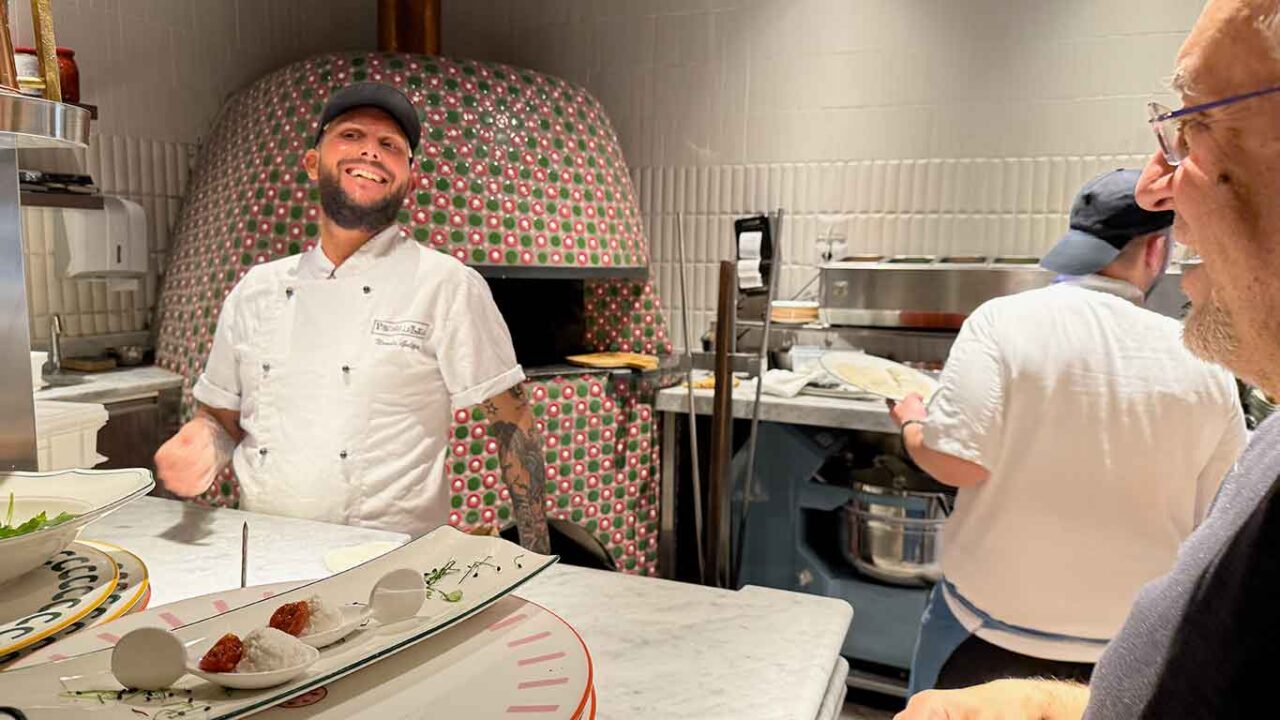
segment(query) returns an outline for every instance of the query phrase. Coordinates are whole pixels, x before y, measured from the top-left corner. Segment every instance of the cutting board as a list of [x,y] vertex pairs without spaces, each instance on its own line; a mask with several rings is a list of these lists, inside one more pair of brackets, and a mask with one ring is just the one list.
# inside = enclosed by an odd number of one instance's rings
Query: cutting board
[[62,359],[62,369],[83,372],[102,372],[115,369],[117,364],[115,359],[110,357],[75,357]]

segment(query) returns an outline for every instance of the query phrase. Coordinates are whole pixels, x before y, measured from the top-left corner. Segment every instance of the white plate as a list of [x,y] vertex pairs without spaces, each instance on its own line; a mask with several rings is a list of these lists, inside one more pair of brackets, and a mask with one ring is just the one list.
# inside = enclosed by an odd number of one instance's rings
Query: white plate
[[373,559],[399,547],[402,543],[383,541],[337,548],[326,553],[323,560],[326,568],[332,573],[339,573]]
[[[369,666],[376,666],[419,642],[482,612],[556,561],[555,557],[534,554],[499,538],[472,536],[451,527],[442,527],[389,553],[343,573],[305,585],[279,595],[173,630],[183,644],[193,644],[231,632],[241,634],[266,625],[281,603],[302,601],[317,594],[338,605],[366,602],[375,583],[392,569],[409,568],[426,574],[451,562],[464,571],[447,576],[436,584],[436,590],[463,592],[458,602],[449,602],[435,592],[412,619],[387,626],[377,626],[351,634],[348,641],[325,650],[315,664],[303,675],[280,686],[251,693],[223,692],[189,676],[178,683],[177,691],[192,690],[207,709],[202,715],[212,720],[244,717],[308,692]],[[118,690],[110,673],[111,651],[104,650],[55,662],[0,672],[0,695],[7,705],[23,710],[31,720],[61,717],[93,709],[96,720],[136,720],[143,698],[102,695],[101,690]],[[531,664],[553,661],[533,654],[525,665],[512,662],[513,669],[532,670]],[[516,646],[493,648],[512,657]],[[460,628],[462,638],[476,632],[472,629]],[[472,672],[483,675],[484,668],[473,668]],[[102,683],[105,687],[90,687],[88,683]]]
[[366,610],[363,606],[347,605],[340,608],[344,621],[337,627],[327,631],[313,634],[303,634],[297,638],[304,643],[316,649],[323,648],[343,640],[358,628],[366,619]]
[[117,585],[119,570],[107,553],[78,543],[74,544],[57,552],[39,568],[5,584],[0,595],[0,656],[6,656],[41,641],[84,618],[109,597]]
[[[587,646],[569,624],[545,608],[511,594],[467,622],[455,626],[384,661],[315,689],[308,696],[253,716],[265,720],[342,720],[351,716],[353,708],[364,708],[374,717],[487,718],[592,718],[593,663]],[[363,643],[361,635],[350,642]]]
[[154,486],[151,473],[143,468],[122,470],[68,470],[44,473],[18,472],[0,472],[0,508],[6,508],[10,492],[19,501],[29,498],[64,498],[79,502],[84,509],[76,518],[50,528],[6,539],[0,540],[0,585],[39,566],[74,540],[81,528],[129,502],[148,493]]
[[[898,401],[913,393],[921,395],[927,403],[939,386],[938,382],[924,373],[896,362],[861,352],[834,351],[824,354],[820,360],[821,365],[831,377],[844,384],[874,395]],[[876,380],[877,376],[884,381]]]
[[113,621],[131,611],[147,593],[149,589],[149,572],[144,562],[137,556],[125,549],[108,543],[80,539],[80,544],[89,546],[107,553],[119,568],[119,578],[116,588],[108,599],[85,618],[93,628]]
[[78,633],[27,655],[13,665],[11,669],[23,668],[73,657],[114,647],[115,643],[129,632],[141,627],[154,627],[174,629],[198,622],[283,593],[302,585],[303,580],[229,590],[188,599],[122,617],[107,627],[95,628],[93,632]]
[[117,585],[105,600],[83,617],[55,633],[25,648],[0,656],[0,668],[13,662],[15,667],[26,664],[25,659],[37,654],[45,655],[45,649],[89,628],[98,626],[116,619],[129,612],[142,600],[149,590],[148,572],[145,565],[137,556],[113,545],[81,540],[76,545],[88,546],[106,553],[118,567]]
[[205,642],[198,652],[194,652],[186,668],[187,672],[204,680],[226,688],[249,690],[256,690],[276,687],[292,681],[305,673],[320,658],[320,651],[313,647],[306,647],[308,660],[293,667],[267,672],[243,673],[238,672],[228,673],[217,673],[201,671],[196,663],[214,642]]

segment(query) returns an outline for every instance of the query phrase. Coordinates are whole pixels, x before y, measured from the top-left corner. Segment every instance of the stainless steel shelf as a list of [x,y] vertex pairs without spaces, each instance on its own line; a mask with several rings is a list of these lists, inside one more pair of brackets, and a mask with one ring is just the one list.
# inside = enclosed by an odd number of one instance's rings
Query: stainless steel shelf
[[88,145],[91,111],[81,107],[8,92],[0,92],[0,149],[83,148]]

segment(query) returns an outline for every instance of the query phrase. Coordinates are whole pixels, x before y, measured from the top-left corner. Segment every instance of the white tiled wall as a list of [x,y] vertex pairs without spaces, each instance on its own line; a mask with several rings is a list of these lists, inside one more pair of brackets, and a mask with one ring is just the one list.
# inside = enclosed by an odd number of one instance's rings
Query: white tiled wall
[[[101,285],[55,278],[41,219],[46,210],[28,210],[23,217],[33,338],[38,344],[48,338],[48,313],[61,311],[68,335],[85,335],[147,328],[155,302],[157,281],[196,147],[227,97],[263,75],[287,63],[323,52],[376,46],[376,5],[366,0],[57,0],[53,5],[57,44],[74,49],[80,70],[81,101],[99,106],[99,119],[93,123],[93,144],[87,153],[23,155],[25,166],[59,170],[88,170],[105,192],[118,194],[143,204],[151,222],[152,272],[142,293],[109,292]],[[9,1],[15,45],[31,45],[30,3]]]
[[164,267],[172,227],[176,223],[195,148],[192,144],[114,136],[97,135],[85,158],[88,171],[106,193],[120,196],[141,204],[147,217],[151,272],[142,281],[140,291],[109,291],[103,282],[64,279],[57,274],[54,259],[53,234],[60,209],[26,208],[22,211],[24,249],[32,340],[41,345],[49,339],[49,315],[55,313],[61,314],[65,335],[76,336],[148,330],[158,291],[158,271]]
[[817,236],[845,236],[851,252],[1040,254],[1061,232],[1071,197],[1083,181],[1100,170],[1143,163],[1154,142],[1145,122],[1145,102],[1153,97],[1176,104],[1163,88],[1179,46],[1204,0],[472,0],[444,3],[443,43],[446,54],[507,62],[556,74],[588,88],[608,109],[636,182],[653,249],[654,271],[677,339],[681,337],[673,213],[683,211],[690,259],[699,267],[690,289],[695,328],[705,328],[714,308],[715,263],[731,254],[731,218],[784,206],[791,214],[784,230],[784,296],[797,291],[815,272]]

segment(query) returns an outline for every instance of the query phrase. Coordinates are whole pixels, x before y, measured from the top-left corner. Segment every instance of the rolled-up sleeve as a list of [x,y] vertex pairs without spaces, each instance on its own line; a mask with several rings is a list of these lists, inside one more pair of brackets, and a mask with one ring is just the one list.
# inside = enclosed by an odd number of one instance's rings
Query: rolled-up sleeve
[[438,362],[454,410],[469,407],[518,384],[526,377],[517,361],[508,328],[483,278],[468,267],[436,344]]
[[941,386],[931,399],[923,429],[924,444],[931,449],[978,464],[991,471],[996,460],[1002,437],[1004,396],[1006,382],[1003,362],[991,328],[991,317],[981,309],[965,323],[952,347],[941,378]]
[[238,305],[242,283],[232,289],[223,303],[212,345],[204,370],[193,388],[193,395],[197,401],[214,408],[238,411],[241,405],[241,390],[239,366],[236,350],[238,337],[240,333]]

